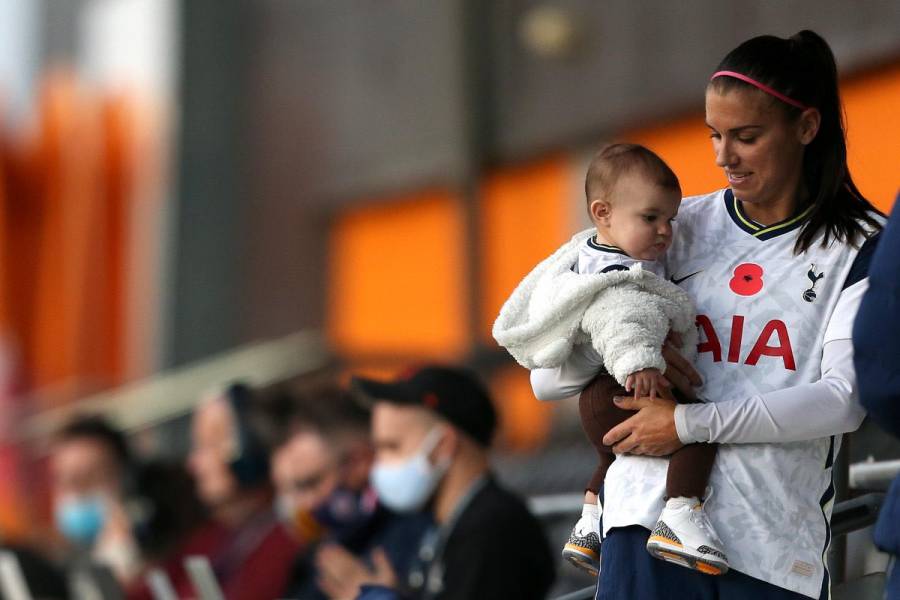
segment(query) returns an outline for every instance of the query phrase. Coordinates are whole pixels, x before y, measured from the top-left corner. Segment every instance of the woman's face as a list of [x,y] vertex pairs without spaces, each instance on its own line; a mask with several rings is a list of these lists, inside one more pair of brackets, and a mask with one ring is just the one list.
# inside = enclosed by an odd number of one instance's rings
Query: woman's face
[[706,122],[709,128],[717,165],[723,168],[729,184],[737,198],[752,205],[769,208],[785,207],[792,209],[800,191],[804,147],[816,135],[809,136],[802,119],[789,119],[786,111],[765,93],[752,89],[733,89],[722,93],[709,86],[706,95]]

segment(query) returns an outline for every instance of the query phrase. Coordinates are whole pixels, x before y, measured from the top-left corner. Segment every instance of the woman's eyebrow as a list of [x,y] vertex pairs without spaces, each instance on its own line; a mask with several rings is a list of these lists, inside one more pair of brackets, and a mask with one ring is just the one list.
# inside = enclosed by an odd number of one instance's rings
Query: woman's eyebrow
[[[727,131],[733,133],[738,133],[741,131],[749,129],[760,129],[763,127],[760,125],[755,125],[752,124],[748,125],[744,125],[732,128]],[[706,126],[716,132],[716,128],[711,125],[707,122]]]

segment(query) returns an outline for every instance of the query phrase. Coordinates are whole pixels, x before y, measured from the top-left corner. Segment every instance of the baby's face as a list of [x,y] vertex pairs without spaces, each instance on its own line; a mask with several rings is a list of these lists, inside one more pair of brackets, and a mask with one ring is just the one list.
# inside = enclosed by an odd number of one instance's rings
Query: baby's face
[[648,180],[638,173],[626,173],[621,176],[611,191],[609,216],[605,220],[603,234],[631,257],[642,260],[657,260],[663,256],[671,244],[672,238],[672,222],[677,213],[681,199],[679,192],[665,189]]

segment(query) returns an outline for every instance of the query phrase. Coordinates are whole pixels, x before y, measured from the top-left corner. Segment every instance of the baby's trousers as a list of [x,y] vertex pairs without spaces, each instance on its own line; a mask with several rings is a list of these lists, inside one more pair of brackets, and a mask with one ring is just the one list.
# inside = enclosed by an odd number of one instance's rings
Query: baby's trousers
[[[611,447],[603,444],[602,439],[609,430],[634,415],[635,411],[620,409],[613,401],[613,396],[629,396],[624,388],[611,376],[601,372],[582,392],[579,399],[580,416],[583,428],[589,439],[596,449],[599,457],[598,465],[586,489],[596,494],[603,483],[607,472],[615,457]],[[683,446],[671,455],[667,474],[666,497],[704,497],[716,451],[716,444],[700,443]],[[685,399],[676,393],[679,403],[691,403],[695,401]]]

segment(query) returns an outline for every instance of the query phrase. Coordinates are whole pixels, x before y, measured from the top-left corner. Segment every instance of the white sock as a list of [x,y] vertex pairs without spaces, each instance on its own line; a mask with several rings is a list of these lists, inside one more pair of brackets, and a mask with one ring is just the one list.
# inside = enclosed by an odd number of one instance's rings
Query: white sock
[[600,514],[600,510],[598,505],[590,503],[584,503],[582,511],[582,516],[589,516],[595,520],[599,520]]
[[692,508],[697,505],[700,504],[700,500],[696,497],[672,497],[667,500],[666,504],[666,508],[674,509],[679,508],[686,506]]

